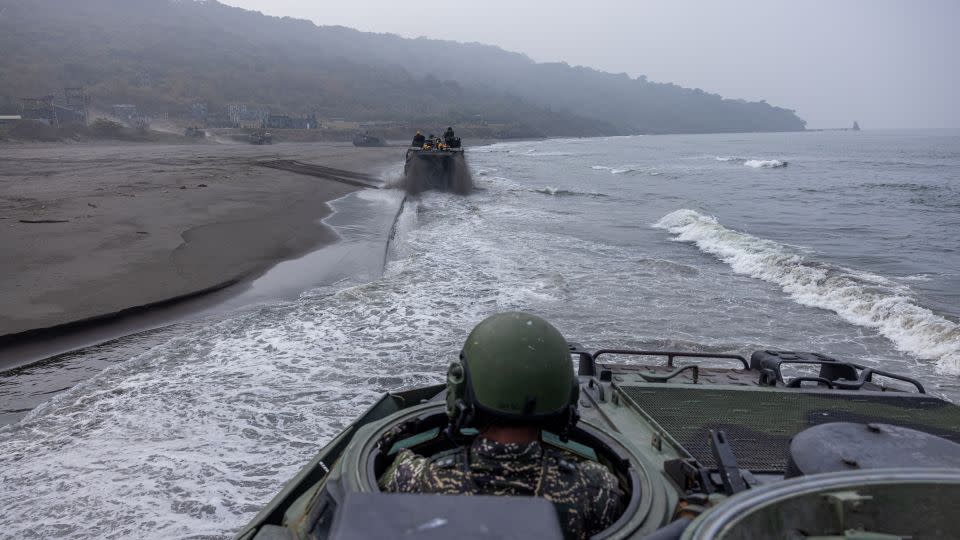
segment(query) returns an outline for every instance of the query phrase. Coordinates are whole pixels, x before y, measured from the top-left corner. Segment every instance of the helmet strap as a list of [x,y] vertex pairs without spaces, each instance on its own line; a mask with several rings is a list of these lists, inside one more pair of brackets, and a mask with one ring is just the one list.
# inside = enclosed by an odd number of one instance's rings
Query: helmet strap
[[444,432],[448,439],[456,443],[456,439],[460,434],[463,427],[470,424],[475,416],[475,411],[473,405],[473,392],[467,360],[461,350],[459,358],[459,365],[462,370],[462,374],[463,380],[458,383],[452,388],[448,388],[448,392],[455,392],[453,410],[449,417],[448,423]]
[[557,434],[559,439],[563,442],[568,442],[573,429],[580,419],[579,411],[575,404],[573,404],[567,407],[567,417]]
[[450,418],[446,427],[444,433],[448,439],[455,443],[458,442],[456,438],[460,433],[463,426],[470,422],[474,415],[473,408],[467,405],[463,399],[458,399],[455,406],[456,413]]
[[580,419],[578,404],[579,398],[579,382],[575,379],[572,386],[570,400],[567,407],[565,421],[559,431],[558,436],[562,442],[567,442],[572,431]]

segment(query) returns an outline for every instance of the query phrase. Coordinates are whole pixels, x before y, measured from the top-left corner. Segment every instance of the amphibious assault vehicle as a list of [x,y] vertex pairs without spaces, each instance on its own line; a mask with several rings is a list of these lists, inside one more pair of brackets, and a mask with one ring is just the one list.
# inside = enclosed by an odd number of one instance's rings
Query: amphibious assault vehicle
[[269,145],[273,144],[273,138],[271,133],[264,128],[261,128],[256,130],[249,135],[249,140],[250,144],[257,145]]
[[[920,382],[904,376],[813,353],[760,350],[749,356],[668,351],[612,350],[590,351],[571,343],[571,359],[578,364],[580,421],[566,440],[544,432],[543,443],[564,449],[578,459],[599,461],[616,474],[630,501],[618,521],[594,538],[707,539],[803,538],[842,539],[960,538],[960,408],[927,393]],[[470,538],[562,538],[554,507],[543,499],[530,498],[380,493],[376,481],[403,447],[428,456],[468,442],[477,433],[465,430],[449,435],[442,384],[387,394],[323,448],[239,534],[239,539]],[[407,426],[398,436],[396,426]]]
[[386,142],[382,138],[365,133],[358,133],[353,136],[352,142],[354,146],[361,147],[382,147],[386,146]]
[[419,147],[413,146],[409,148],[406,153],[404,172],[408,191],[417,192],[428,190],[452,191],[462,193],[469,192],[472,188],[472,184],[464,157],[464,150],[458,143],[456,147],[440,144]]

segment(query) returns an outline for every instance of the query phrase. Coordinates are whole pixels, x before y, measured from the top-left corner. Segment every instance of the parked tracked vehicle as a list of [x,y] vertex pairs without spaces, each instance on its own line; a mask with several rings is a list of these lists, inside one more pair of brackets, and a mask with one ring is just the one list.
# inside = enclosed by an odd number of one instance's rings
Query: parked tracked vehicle
[[[630,501],[619,520],[594,538],[746,539],[751,538],[960,538],[960,525],[955,518],[960,496],[960,407],[925,393],[923,385],[911,378],[813,353],[760,350],[749,356],[669,351],[609,350],[590,351],[571,343],[571,358],[578,364],[580,420],[565,440],[545,431],[541,442],[569,452],[576,459],[598,461],[615,473]],[[242,539],[406,537],[411,538],[560,538],[554,508],[542,498],[380,493],[377,480],[402,448],[428,457],[471,441],[475,430],[449,431],[443,384],[387,394],[325,446],[237,536]]]
[[352,141],[353,145],[359,147],[382,147],[386,146],[385,140],[380,137],[366,133],[358,133],[353,136]]
[[256,130],[249,135],[249,142],[254,145],[269,145],[273,144],[273,138],[271,133],[266,130],[266,128],[261,128]]

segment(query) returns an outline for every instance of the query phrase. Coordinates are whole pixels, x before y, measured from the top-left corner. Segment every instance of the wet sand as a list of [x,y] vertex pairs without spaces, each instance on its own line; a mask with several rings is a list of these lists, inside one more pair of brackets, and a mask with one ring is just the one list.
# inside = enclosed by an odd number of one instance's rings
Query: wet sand
[[368,148],[310,143],[287,143],[270,146],[232,145],[113,145],[7,145],[0,147],[0,300],[0,343],[14,335],[109,316],[136,306],[146,306],[217,289],[259,275],[274,264],[303,254],[336,239],[336,235],[319,221],[331,212],[326,203],[359,188],[354,185],[258,166],[257,160],[286,159],[375,175],[403,160],[402,148]]

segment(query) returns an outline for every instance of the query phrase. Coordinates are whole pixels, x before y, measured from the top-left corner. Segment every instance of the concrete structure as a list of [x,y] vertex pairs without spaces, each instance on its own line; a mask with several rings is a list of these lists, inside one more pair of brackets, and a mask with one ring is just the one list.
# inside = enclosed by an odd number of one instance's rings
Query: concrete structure
[[295,118],[288,115],[269,115],[266,120],[266,127],[273,129],[318,129],[319,123],[315,115],[308,116],[299,118]]
[[242,127],[261,127],[270,115],[269,109],[258,107],[249,107],[244,104],[229,104],[227,107],[227,114],[233,123]]
[[22,117],[25,119],[43,122],[49,125],[57,125],[55,110],[54,105],[55,96],[51,94],[46,96],[29,98],[21,98]]
[[90,96],[86,95],[82,87],[66,87],[64,92],[66,107],[75,113],[74,119],[79,123],[86,124],[89,118],[88,111],[88,107],[90,103]]
[[136,106],[131,104],[116,104],[112,106],[112,112],[115,117],[125,122],[129,122],[138,117],[139,115]]
[[90,99],[80,87],[69,87],[64,89],[64,99],[58,103],[58,98],[53,94],[41,97],[21,98],[22,119],[36,120],[55,127],[67,124],[86,124],[88,119],[87,109]]

